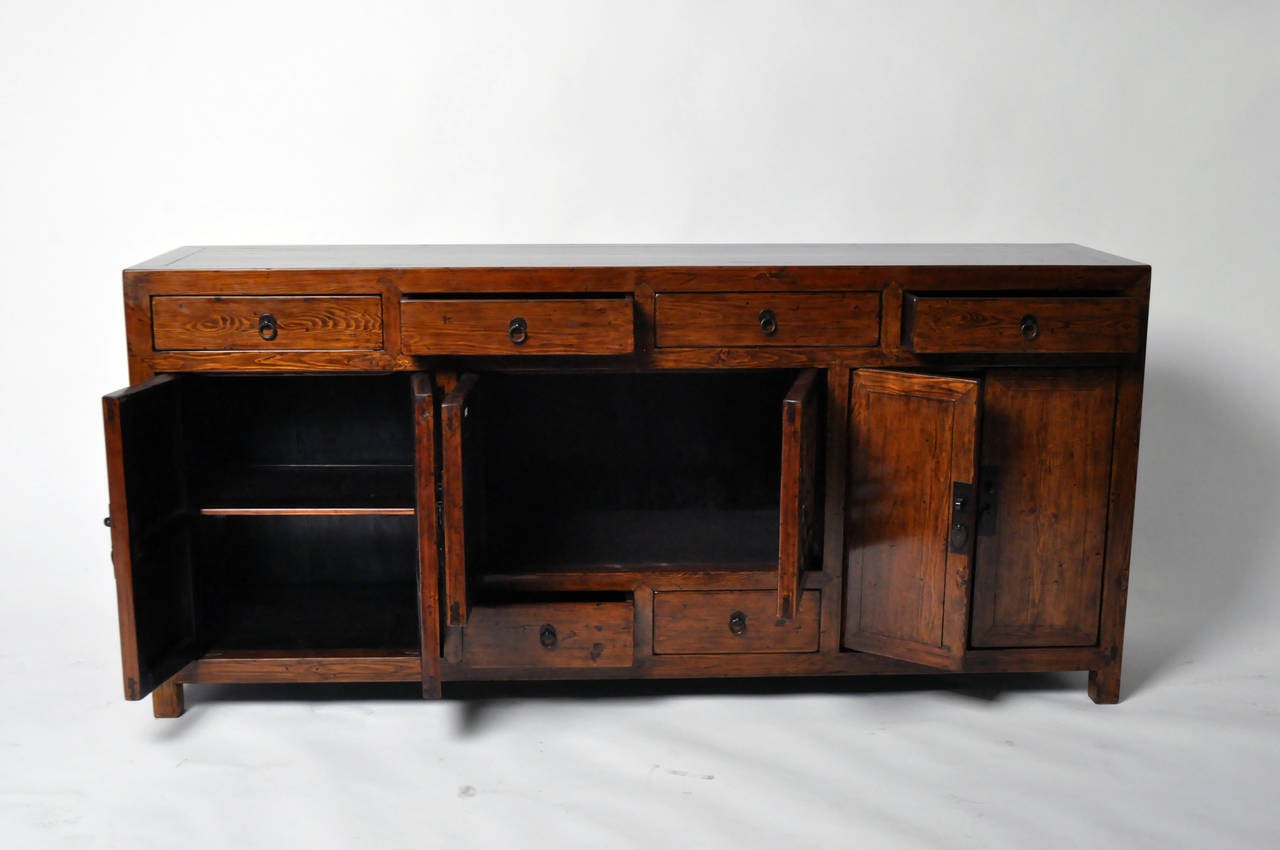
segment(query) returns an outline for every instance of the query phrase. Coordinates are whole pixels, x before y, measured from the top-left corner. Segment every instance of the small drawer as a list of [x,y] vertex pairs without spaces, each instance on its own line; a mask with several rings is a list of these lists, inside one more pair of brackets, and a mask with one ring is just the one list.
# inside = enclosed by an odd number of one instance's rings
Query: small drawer
[[657,347],[664,348],[791,346],[873,347],[879,344],[880,294],[876,292],[786,292],[765,291],[733,293],[659,293],[656,298],[655,321]]
[[903,318],[903,348],[919,354],[948,353],[1133,353],[1140,347],[1144,308],[1139,300],[1121,297],[968,297],[906,295]]
[[408,299],[401,301],[401,345],[403,353],[413,355],[611,355],[631,353],[634,349],[634,320],[633,299],[621,298],[474,299]]
[[634,606],[629,602],[570,602],[566,603],[527,604],[472,608],[463,631],[461,660],[467,665],[484,668],[506,667],[601,668],[629,667],[633,664],[634,630]]
[[332,350],[377,350],[383,347],[381,298],[376,296],[293,296],[271,297],[245,296],[157,296],[152,299],[153,344],[157,351]]
[[796,619],[780,621],[777,617],[777,592],[771,590],[759,591],[675,591],[654,593],[654,654],[817,652],[819,644],[819,611],[820,591],[811,590],[801,593]]

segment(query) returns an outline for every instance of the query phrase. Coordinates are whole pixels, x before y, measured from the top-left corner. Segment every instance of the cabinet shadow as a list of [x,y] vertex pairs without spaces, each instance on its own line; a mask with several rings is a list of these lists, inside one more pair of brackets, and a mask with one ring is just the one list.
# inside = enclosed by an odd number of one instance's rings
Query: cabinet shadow
[[1171,362],[1147,364],[1128,612],[1122,680],[1122,700],[1159,680],[1229,630],[1242,626],[1243,604],[1258,587],[1269,567],[1267,538],[1275,525],[1280,493],[1274,485],[1280,475],[1280,442],[1252,412],[1256,403],[1231,392],[1230,386],[1198,377],[1196,371]]

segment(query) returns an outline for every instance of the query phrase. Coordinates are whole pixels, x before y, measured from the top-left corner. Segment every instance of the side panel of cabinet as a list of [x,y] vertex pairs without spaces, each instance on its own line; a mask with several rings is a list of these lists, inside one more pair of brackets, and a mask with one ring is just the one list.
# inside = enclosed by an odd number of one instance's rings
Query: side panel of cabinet
[[196,614],[193,602],[191,532],[186,506],[180,414],[180,379],[164,375],[104,397],[103,408],[108,474],[112,552],[117,589],[125,698],[140,700],[196,657]]
[[976,647],[1040,647],[1093,645],[1097,641],[1107,523],[1108,494],[1117,379],[1114,370],[1034,371],[1010,369],[988,371],[985,382],[980,497],[986,515],[981,522],[974,569],[972,645]]
[[956,485],[972,487],[974,481],[979,388],[977,380],[862,370],[854,373],[849,434],[849,482],[846,509],[847,579],[843,646],[944,669],[960,669],[967,642],[968,596],[972,541],[968,501],[953,513]]

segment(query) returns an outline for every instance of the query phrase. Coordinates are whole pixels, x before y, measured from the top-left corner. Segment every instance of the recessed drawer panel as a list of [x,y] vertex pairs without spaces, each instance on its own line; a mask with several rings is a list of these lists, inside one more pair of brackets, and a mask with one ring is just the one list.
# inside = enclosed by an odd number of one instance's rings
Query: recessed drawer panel
[[377,350],[383,347],[381,298],[376,296],[292,296],[270,297],[246,296],[157,296],[152,299],[153,340],[156,351],[323,350]]
[[632,298],[468,299],[406,299],[401,302],[401,341],[403,353],[413,355],[525,355],[529,354],[584,355],[626,354],[634,350],[634,314]]
[[497,607],[473,607],[463,630],[462,662],[475,667],[630,667],[633,662],[634,628],[634,606],[629,602],[569,602],[565,603],[520,604]]
[[792,620],[777,620],[777,591],[684,591],[656,592],[654,598],[654,654],[817,652],[819,639],[819,590],[803,591],[799,601],[797,617]]
[[1139,300],[1120,297],[964,297],[908,295],[904,305],[903,348],[918,353],[1129,353],[1139,350],[1144,308]]
[[658,348],[692,347],[813,346],[872,347],[879,343],[880,294],[873,292],[765,292],[731,293],[661,293],[657,295],[655,320]]

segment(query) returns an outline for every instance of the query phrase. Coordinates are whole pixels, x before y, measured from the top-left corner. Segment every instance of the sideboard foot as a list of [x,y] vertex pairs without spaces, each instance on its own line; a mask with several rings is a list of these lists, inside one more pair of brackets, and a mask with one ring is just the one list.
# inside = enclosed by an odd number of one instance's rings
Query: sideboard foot
[[1115,704],[1119,702],[1121,668],[1119,662],[1097,669],[1089,670],[1088,688],[1091,699],[1098,704]]
[[183,684],[170,680],[157,687],[152,694],[153,710],[155,718],[178,718],[184,713],[184,705]]

